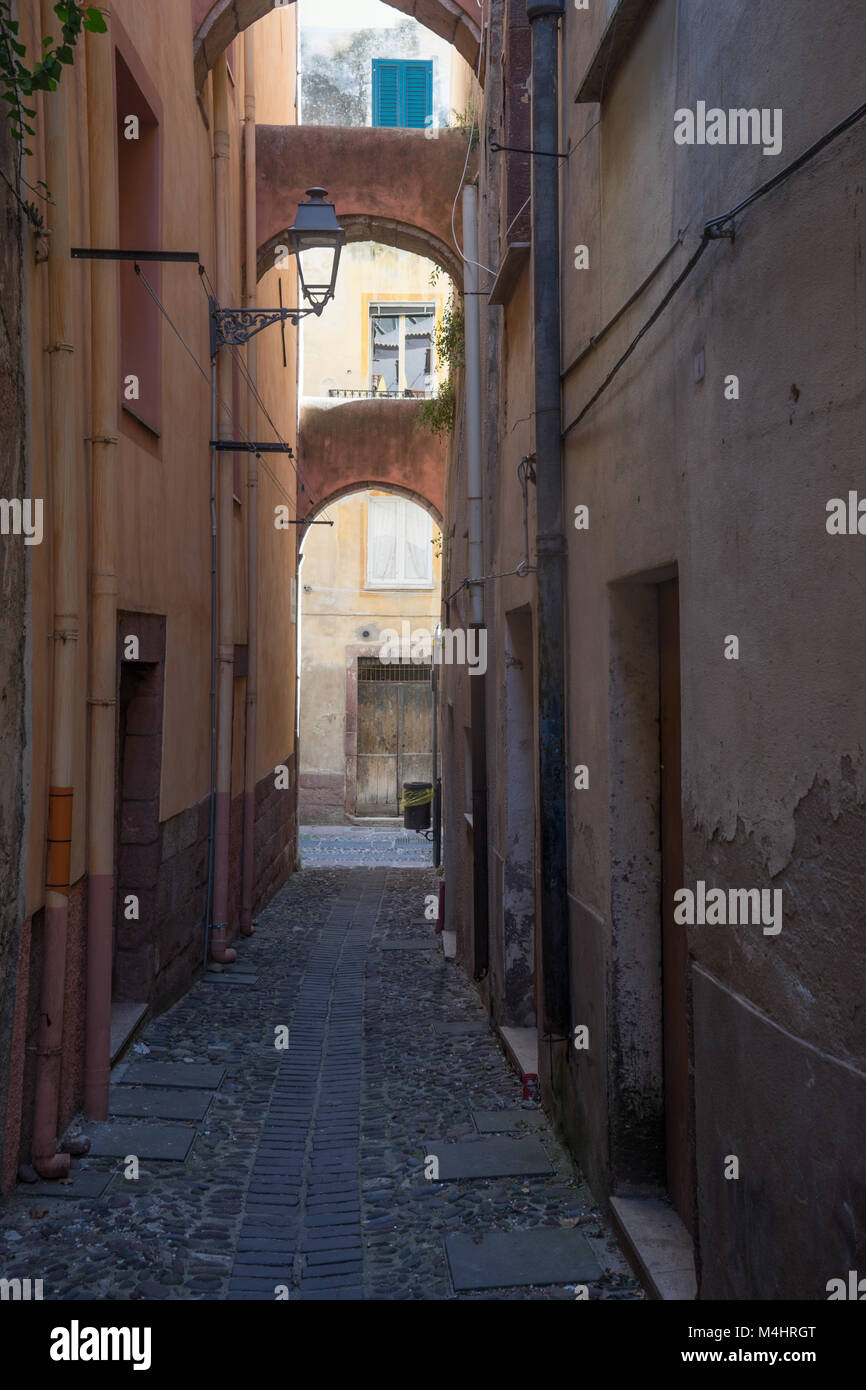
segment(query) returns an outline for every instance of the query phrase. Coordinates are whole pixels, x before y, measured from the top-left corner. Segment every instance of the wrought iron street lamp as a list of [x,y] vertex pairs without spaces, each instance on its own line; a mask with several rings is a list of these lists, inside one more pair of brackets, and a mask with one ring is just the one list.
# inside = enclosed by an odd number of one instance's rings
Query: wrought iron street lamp
[[334,296],[341,252],[346,233],[338,222],[334,204],[327,201],[325,188],[315,187],[307,190],[307,201],[299,205],[294,224],[287,231],[287,252],[296,256],[301,291],[306,304],[297,308],[255,308],[239,309],[223,308],[211,296],[211,356],[223,345],[241,345],[272,324],[290,322],[295,325],[310,314],[319,315]]
[[[300,287],[304,298],[313,307],[306,311],[320,315],[325,306],[334,296],[339,264],[345,233],[338,223],[334,204],[326,201],[326,189],[315,187],[307,190],[308,202],[300,204],[293,226],[288,229],[289,249],[297,257]],[[310,278],[311,273],[320,276],[316,281]]]

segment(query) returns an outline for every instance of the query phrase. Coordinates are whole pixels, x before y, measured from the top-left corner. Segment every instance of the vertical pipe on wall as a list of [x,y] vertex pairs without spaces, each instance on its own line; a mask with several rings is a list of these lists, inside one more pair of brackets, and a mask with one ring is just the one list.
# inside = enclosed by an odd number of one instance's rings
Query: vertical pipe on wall
[[477,207],[477,187],[468,183],[463,190],[462,209],[465,262],[464,272],[465,377],[467,463],[468,469],[469,559],[472,625],[481,625],[483,621],[483,585],[471,581],[483,577],[482,433],[481,428],[481,379]]
[[[469,536],[470,607],[472,627],[478,631],[484,624],[484,592],[481,580],[484,574],[480,327],[478,257],[477,189],[473,183],[463,188],[462,208],[464,253],[465,390]],[[486,676],[473,671],[468,677],[470,687],[472,815],[473,847],[473,973],[477,980],[486,974],[489,964],[488,889]]]
[[217,453],[215,445],[217,430],[216,358],[211,358],[211,437],[209,506],[210,526],[210,629],[210,682],[209,705],[210,729],[210,778],[207,886],[203,969],[207,970],[210,930],[212,919],[214,880],[215,840],[217,709],[217,612],[218,602],[217,579],[218,549],[217,524]]
[[[442,648],[437,627],[437,634],[433,646],[434,660],[431,670],[432,704],[432,774],[431,778],[433,787],[432,824],[433,866],[438,869],[441,865],[441,781],[439,774],[439,660]],[[442,929],[443,923],[438,921],[438,930]]]
[[532,144],[534,151],[532,181],[532,232],[536,462],[537,484],[537,638],[539,694],[540,900],[544,1033],[566,1036],[569,1024],[567,841],[564,630],[566,545],[563,530],[563,484],[560,387],[560,320],[559,161],[548,155],[559,148],[558,95],[558,35],[564,0],[526,0],[532,34]]
[[[248,492],[247,511],[248,533],[248,668],[246,692],[245,764],[244,779],[242,884],[240,928],[245,936],[253,935],[252,917],[254,901],[255,866],[255,817],[258,661],[258,458],[251,450],[248,454]],[[256,140],[255,63],[254,30],[248,29],[244,32],[245,156],[245,306],[255,307],[257,299]],[[254,338],[247,344],[247,369],[253,384],[257,383],[257,346]],[[251,393],[249,403],[249,435],[254,441],[257,437],[258,421],[257,403]]]
[[[76,708],[79,612],[78,571],[79,543],[76,510],[76,413],[70,244],[69,139],[74,123],[69,107],[72,84],[67,82],[42,98],[42,108],[47,182],[53,193],[51,254],[47,264],[49,341],[49,413],[47,435],[47,462],[53,526],[53,654],[46,890],[32,1150],[33,1166],[42,1177],[64,1177],[69,1169],[69,1155],[56,1154],[61,1074],[73,801],[74,720]],[[41,0],[42,32],[55,33],[56,21],[51,0]]]
[[[218,586],[217,715],[213,914],[210,947],[211,958],[221,963],[232,963],[237,953],[228,946],[228,874],[229,870],[234,684],[233,538],[233,455],[225,450],[219,456],[218,501]],[[216,252],[216,292],[219,305],[226,308],[231,300],[230,163],[230,122],[227,56],[223,52],[213,68],[213,109],[214,209]],[[232,377],[230,349],[224,345],[217,351],[217,392],[222,401],[232,401]],[[219,410],[218,439],[225,442],[232,438],[232,422],[223,408]]]
[[[86,1034],[84,1105],[87,1117],[104,1121],[108,1112],[113,938],[115,769],[117,682],[117,556],[116,552],[118,413],[118,264],[96,261],[91,264],[91,588],[88,817],[88,896]],[[92,245],[99,247],[117,246],[115,82],[110,36],[86,34],[88,144],[90,163],[90,221]]]

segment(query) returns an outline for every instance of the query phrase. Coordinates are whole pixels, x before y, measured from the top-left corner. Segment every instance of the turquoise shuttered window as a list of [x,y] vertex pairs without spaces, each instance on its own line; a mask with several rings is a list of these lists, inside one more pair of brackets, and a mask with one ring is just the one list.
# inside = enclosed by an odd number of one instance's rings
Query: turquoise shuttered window
[[375,59],[373,63],[373,125],[379,127],[424,128],[431,123],[433,110],[433,61]]

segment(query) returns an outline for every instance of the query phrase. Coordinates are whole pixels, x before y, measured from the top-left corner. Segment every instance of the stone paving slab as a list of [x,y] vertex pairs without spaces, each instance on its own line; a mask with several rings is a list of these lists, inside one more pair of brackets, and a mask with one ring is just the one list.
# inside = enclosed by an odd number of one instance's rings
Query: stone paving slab
[[252,973],[238,972],[230,969],[220,972],[208,971],[204,978],[203,982],[209,984],[256,987],[259,982],[258,976]]
[[89,1199],[100,1197],[114,1178],[115,1173],[90,1169],[85,1171],[70,1171],[71,1182],[45,1181],[27,1185],[23,1190],[32,1198]]
[[191,1125],[147,1123],[118,1123],[109,1120],[103,1124],[91,1124],[85,1127],[84,1132],[91,1140],[90,1153],[95,1156],[106,1156],[123,1157],[133,1154],[140,1159],[181,1161],[185,1159],[196,1136],[196,1130]]
[[553,1169],[549,1158],[538,1138],[494,1138],[462,1143],[448,1143],[436,1140],[429,1141],[425,1148],[425,1155],[436,1156],[439,1162],[439,1182],[469,1178],[500,1177],[552,1173]]
[[533,1230],[509,1232],[493,1232],[479,1237],[456,1233],[445,1238],[445,1246],[455,1291],[546,1285],[595,1282],[601,1275],[599,1264],[582,1234],[578,1231],[553,1228],[538,1228]]
[[471,1114],[477,1130],[481,1133],[498,1133],[523,1129],[545,1129],[548,1121],[542,1110],[517,1108],[496,1110],[488,1110],[472,1109]]
[[217,1090],[225,1075],[225,1067],[192,1063],[161,1062],[136,1058],[123,1072],[122,1079],[125,1084],[159,1087],[175,1086],[190,1089],[206,1089]]
[[422,938],[401,938],[386,940],[381,940],[377,943],[379,951],[430,950],[438,950],[439,944],[437,937],[426,937]]
[[204,1117],[213,1098],[213,1092],[209,1090],[182,1090],[178,1088],[161,1088],[146,1086],[116,1085],[111,1087],[109,1101],[109,1115],[119,1117],[136,1117],[195,1121]]
[[433,1031],[435,1036],[471,1036],[488,1034],[491,1030],[489,1022],[456,1021],[458,1022],[434,1022]]

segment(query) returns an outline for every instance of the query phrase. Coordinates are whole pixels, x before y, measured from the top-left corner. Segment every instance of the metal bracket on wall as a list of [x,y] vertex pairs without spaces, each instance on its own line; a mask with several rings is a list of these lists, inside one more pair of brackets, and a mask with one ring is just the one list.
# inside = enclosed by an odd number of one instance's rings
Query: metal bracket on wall
[[532,148],[520,147],[515,147],[501,144],[496,141],[489,141],[489,149],[494,152],[504,151],[522,153],[547,157],[566,159],[569,157],[568,153],[549,151],[543,151]]
[[191,252],[176,252],[152,250],[127,250],[83,248],[71,248],[70,254],[73,259],[106,260],[111,261],[136,261],[174,263],[188,263],[199,264],[199,254]]
[[211,296],[211,356],[215,356],[220,347],[243,345],[260,332],[273,324],[290,322],[296,327],[301,320],[317,310],[309,308],[221,308],[215,299]]
[[252,442],[228,440],[221,440],[217,441],[211,440],[209,446],[219,452],[248,452],[257,454],[272,453],[279,453],[286,454],[293,458],[294,454],[292,447],[287,444]]

